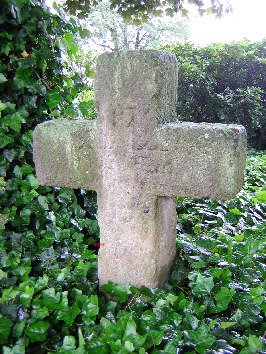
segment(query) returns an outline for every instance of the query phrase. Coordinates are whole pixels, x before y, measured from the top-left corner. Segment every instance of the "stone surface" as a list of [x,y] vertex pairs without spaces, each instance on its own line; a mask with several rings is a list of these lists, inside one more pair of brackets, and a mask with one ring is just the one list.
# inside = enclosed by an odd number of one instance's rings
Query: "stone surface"
[[175,122],[175,114],[177,83],[177,65],[175,56],[169,53],[156,51],[135,51],[124,53],[105,53],[98,58],[95,76],[95,101],[98,112],[97,121],[82,120],[55,120],[38,125],[34,132],[34,158],[39,184],[76,188],[92,189],[97,191],[98,205],[98,215],[101,243],[98,272],[100,285],[110,280],[117,283],[128,282],[136,286],[159,287],[165,283],[176,251],[176,221],[175,200],[176,196],[207,197],[218,199],[229,199],[239,192],[242,186],[244,173],[246,144],[246,133],[242,126],[232,125],[183,123]]

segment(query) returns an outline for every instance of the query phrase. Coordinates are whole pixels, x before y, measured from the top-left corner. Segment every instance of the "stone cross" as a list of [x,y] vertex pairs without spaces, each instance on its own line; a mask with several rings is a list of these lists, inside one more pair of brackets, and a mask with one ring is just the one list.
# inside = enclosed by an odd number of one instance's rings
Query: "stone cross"
[[143,51],[104,53],[98,59],[95,74],[95,102],[98,112],[97,120],[76,120],[58,119],[49,121],[37,126],[34,132],[34,158],[39,184],[93,190],[97,191],[98,211],[101,244],[98,262],[98,274],[100,286],[111,280],[116,283],[130,283],[135,286],[162,287],[167,280],[170,267],[176,253],[176,196],[200,198],[230,199],[242,188],[245,161],[246,135],[244,127],[235,125],[182,123],[176,121],[177,63],[175,56],[169,53],[151,50]]

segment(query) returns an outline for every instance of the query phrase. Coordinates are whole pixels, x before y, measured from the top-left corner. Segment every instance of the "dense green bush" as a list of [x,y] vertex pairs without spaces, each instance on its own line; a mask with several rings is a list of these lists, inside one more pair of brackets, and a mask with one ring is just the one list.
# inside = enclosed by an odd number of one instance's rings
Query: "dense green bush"
[[202,48],[198,48],[190,44],[179,44],[169,49],[177,56],[179,67],[179,76],[178,103],[177,110],[179,119],[188,120],[198,122],[216,122],[241,124],[245,126],[247,130],[249,145],[259,149],[265,149],[266,147],[266,71],[266,39],[261,42],[253,43],[246,41],[228,44],[216,44]]
[[[75,72],[71,72],[71,66],[63,60],[62,51],[64,51],[64,57],[72,59],[77,51],[72,34],[78,29],[73,21],[67,22],[62,16],[52,15],[43,8],[39,3],[25,0],[8,0],[1,3],[0,30],[1,45],[0,50],[0,134],[0,175],[6,182],[5,193],[1,195],[0,226],[3,230],[5,223],[7,231],[31,233],[39,232],[46,222],[49,199],[48,189],[37,189],[38,185],[34,175],[34,168],[32,158],[32,131],[38,123],[53,117],[79,115],[72,104],[73,100],[84,87],[83,83]],[[79,112],[86,116],[89,106],[86,102],[79,102]]]

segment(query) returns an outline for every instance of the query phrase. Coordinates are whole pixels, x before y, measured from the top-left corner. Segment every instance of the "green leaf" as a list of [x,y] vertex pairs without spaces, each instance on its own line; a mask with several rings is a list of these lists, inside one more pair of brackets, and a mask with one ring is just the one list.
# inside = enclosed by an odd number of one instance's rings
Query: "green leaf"
[[64,38],[68,44],[71,44],[72,43],[74,39],[72,35],[70,34],[72,33],[67,32],[64,37]]
[[64,113],[69,116],[73,118],[78,116],[78,115],[73,105],[72,104],[70,105],[65,109]]
[[5,149],[3,153],[6,158],[9,162],[12,162],[14,159],[17,153],[16,151],[12,149],[11,150]]
[[79,27],[79,33],[82,39],[83,39],[90,36],[91,34],[91,32],[87,29],[86,29]]
[[20,213],[21,220],[23,225],[29,225],[30,221],[30,217],[32,212],[31,211],[30,209],[24,208]]
[[5,75],[1,73],[0,74],[0,84],[7,81],[7,79]]
[[7,318],[3,317],[0,313],[0,341],[7,340],[9,336],[11,329],[11,328],[13,325],[12,321]]
[[55,93],[52,93],[48,94],[46,101],[47,104],[50,109],[52,109],[56,107],[62,100],[63,99],[59,93],[53,92]]
[[248,299],[253,301],[259,305],[264,301],[264,296],[261,295],[264,293],[264,288],[260,286],[259,287],[253,288],[250,289],[250,297],[249,295]]
[[78,335],[79,347],[81,347],[85,345],[85,341],[81,330],[82,329],[78,328]]
[[32,299],[34,292],[34,288],[29,286],[26,286],[25,290],[24,291],[20,296],[20,300],[21,304],[25,307],[28,307]]
[[108,283],[101,286],[101,289],[105,291],[109,294],[113,296],[118,296],[119,301],[122,303],[127,301],[128,299],[128,292],[130,292],[129,287],[130,289],[130,285],[128,284],[121,285],[117,285],[109,281]]
[[193,294],[198,296],[199,295],[206,294],[210,294],[211,291],[214,286],[213,278],[211,277],[206,278],[200,274],[198,274],[195,285],[192,289]]
[[183,326],[185,329],[189,329],[196,330],[198,328],[199,324],[200,321],[193,315],[189,313],[186,313],[186,314],[183,321]]
[[25,345],[23,345],[17,344],[12,347],[12,349],[9,348],[4,346],[3,349],[3,354],[25,354]]
[[0,132],[0,148],[2,148],[9,144],[14,142],[14,137],[11,135],[7,135]]
[[266,201],[266,190],[258,190],[255,192],[259,195],[258,196],[253,198],[252,200],[257,203],[265,203]]
[[4,32],[1,32],[0,35],[1,38],[5,38],[11,40],[13,39],[13,35],[12,34],[8,34],[5,30]]
[[88,298],[87,296],[81,296],[77,298],[79,306],[82,310],[82,317],[84,321],[86,321],[90,319],[94,319],[97,314],[98,314],[99,310],[98,303],[98,299],[97,295],[92,295]]
[[59,351],[56,352],[61,353],[62,353],[66,351],[68,351],[66,352],[72,351],[76,349],[76,342],[74,337],[72,336],[65,336],[63,340],[63,344]]
[[85,102],[81,102],[78,107],[79,107],[79,111],[80,110],[83,117],[88,117],[89,115],[90,110],[91,108],[91,104],[87,102],[83,101]]
[[46,62],[45,58],[42,58],[39,63],[39,66],[43,73],[44,73],[47,67],[47,60]]
[[214,312],[214,313],[226,310],[226,309],[228,305],[235,293],[235,289],[233,288],[227,289],[229,288],[223,287],[221,287],[221,288],[217,294],[215,295],[216,305],[216,307],[210,312]]
[[16,112],[11,115],[10,114],[3,118],[3,126],[9,127],[15,131],[20,132],[21,128],[21,124],[26,122],[25,121],[24,117],[18,112]]
[[248,340],[248,344],[247,348],[241,350],[240,353],[241,354],[248,354],[258,352],[258,353],[261,351],[258,351],[261,346],[263,342],[259,338],[254,335],[250,334]]
[[[132,314],[126,313],[123,317],[119,319],[117,323],[115,324],[108,323],[104,328],[105,333],[107,342],[111,345],[112,350],[117,352],[118,349],[121,348],[121,343],[125,344],[126,340],[130,342],[134,345],[134,349],[139,349],[143,344],[145,342],[146,336],[141,336],[137,333],[136,328],[136,324],[132,317]],[[161,337],[161,332],[157,333],[153,332],[150,338],[158,343]]]
[[63,310],[58,310],[56,317],[57,320],[62,320],[67,324],[70,326],[73,324],[76,317],[80,312],[77,302],[75,302],[71,307],[62,309]]
[[45,307],[38,306],[34,305],[34,308],[31,313],[31,319],[35,321],[33,322],[36,322],[36,320],[40,320],[44,319],[44,318],[49,316],[49,312],[47,308]]
[[38,198],[37,198],[39,203],[44,210],[49,210],[49,206],[47,202],[47,198],[44,196],[38,196]]
[[264,302],[261,306],[261,310],[263,311],[265,316],[266,316],[266,302]]
[[214,342],[216,338],[210,333],[210,329],[206,323],[202,322],[200,326],[197,330],[189,330],[188,333],[190,339],[196,346],[196,348],[200,354],[204,354],[205,350],[211,348],[211,347]]
[[39,186],[37,179],[31,174],[29,175],[27,175],[26,180],[33,189],[37,189]]
[[[7,105],[1,102],[1,99],[0,102],[0,112],[4,110],[7,106]],[[0,116],[1,118],[1,114]]]
[[33,170],[34,172],[34,168],[32,167],[28,164],[23,164],[21,168],[20,167],[20,171],[22,174],[26,174],[24,173],[28,174],[32,172]]
[[0,280],[2,280],[2,279],[7,277],[7,272],[5,272],[0,269]]
[[148,332],[148,336],[151,338],[152,342],[152,345],[160,345],[160,344],[162,341],[164,334],[164,332],[163,331],[151,330]]
[[253,259],[253,255],[257,252],[259,248],[261,243],[260,240],[257,240],[252,237],[252,235],[251,234],[245,244],[244,248],[244,252],[243,252],[245,257],[243,257],[243,260],[245,264],[249,264],[252,260]]
[[68,300],[67,298],[68,292],[59,292],[55,293],[55,289],[53,288],[49,288],[43,291],[42,292],[42,299],[43,297],[42,304],[43,306],[48,308],[50,310],[54,310],[58,309],[58,310],[67,308],[68,306]]
[[242,216],[242,213],[236,208],[232,208],[234,209],[229,209],[229,211],[235,215]]
[[27,320],[24,320],[15,324],[12,331],[12,335],[18,338],[20,338],[22,335],[25,327],[26,321]]
[[238,323],[236,322],[222,322],[220,326],[220,327],[224,329],[229,328],[235,325],[236,324]]
[[37,322],[25,329],[25,333],[29,336],[32,342],[40,341],[44,341],[47,335],[46,331],[47,331],[50,326],[51,325],[47,322],[43,321],[39,321]]
[[75,57],[77,53],[78,53],[79,49],[76,45],[72,44],[70,44],[70,48],[71,52]]

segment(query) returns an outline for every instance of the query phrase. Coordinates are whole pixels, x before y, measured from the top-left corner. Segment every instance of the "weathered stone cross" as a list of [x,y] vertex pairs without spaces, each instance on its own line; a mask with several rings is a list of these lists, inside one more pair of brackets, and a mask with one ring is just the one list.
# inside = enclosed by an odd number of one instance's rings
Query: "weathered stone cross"
[[120,53],[106,53],[100,56],[97,63],[95,78],[95,101],[98,112],[98,120],[54,120],[38,125],[34,132],[34,159],[36,166],[38,180],[41,185],[49,185],[96,190],[98,201],[98,217],[100,229],[101,247],[99,252],[98,271],[100,286],[110,280],[116,283],[130,283],[136,286],[161,287],[167,280],[170,267],[176,252],[176,196],[207,197],[218,199],[227,199],[232,197],[241,189],[245,162],[246,136],[244,127],[233,125],[182,123],[176,121],[177,64],[175,56],[171,54],[152,50],[147,51]]

